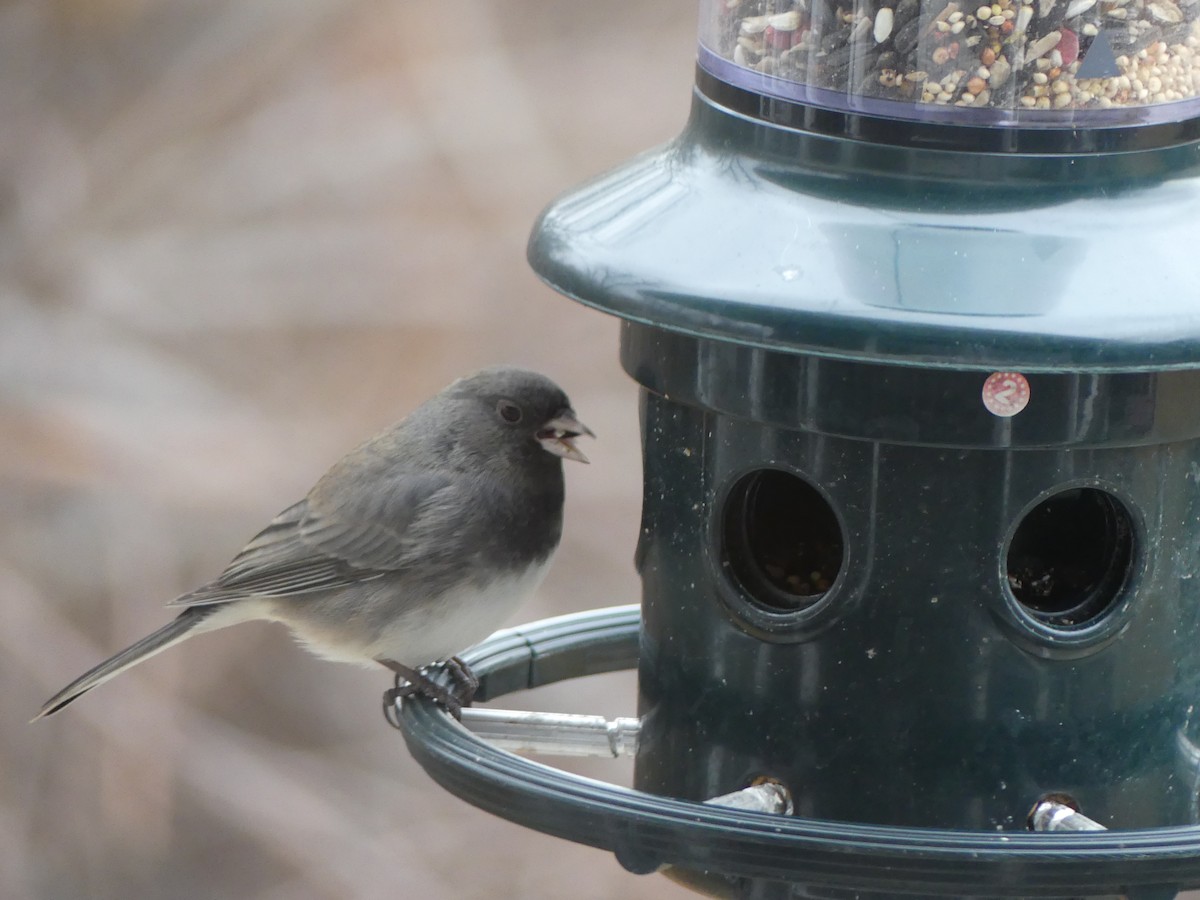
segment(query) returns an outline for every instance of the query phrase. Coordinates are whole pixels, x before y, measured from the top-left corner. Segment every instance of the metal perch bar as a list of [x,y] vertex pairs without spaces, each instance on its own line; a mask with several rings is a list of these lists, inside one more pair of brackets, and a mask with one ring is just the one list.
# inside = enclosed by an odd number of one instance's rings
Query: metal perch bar
[[709,799],[706,804],[780,815],[791,815],[794,810],[790,793],[785,786],[777,782],[767,781],[741,790]]
[[[587,757],[631,757],[636,753],[640,719],[623,717],[607,719],[602,716],[478,708],[462,709],[461,724],[475,735],[504,750],[530,754]],[[768,781],[707,800],[706,804],[789,816],[792,812],[791,795],[781,783]]]
[[498,748],[512,752],[545,755],[618,758],[631,757],[636,753],[640,722],[638,718],[620,717],[608,720],[604,716],[477,708],[462,709],[461,725]]
[[1054,800],[1043,800],[1036,805],[1030,815],[1031,829],[1036,832],[1072,832],[1107,831],[1104,826],[1085,816],[1071,806]]

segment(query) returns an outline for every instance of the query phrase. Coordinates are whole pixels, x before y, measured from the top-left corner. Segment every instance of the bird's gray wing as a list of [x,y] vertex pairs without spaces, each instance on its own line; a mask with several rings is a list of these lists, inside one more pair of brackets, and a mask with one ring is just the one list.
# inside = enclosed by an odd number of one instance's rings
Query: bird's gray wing
[[392,574],[410,565],[415,557],[413,548],[428,532],[433,522],[441,521],[454,496],[459,493],[451,479],[441,474],[396,474],[373,484],[370,490],[351,492],[351,502],[347,502],[345,493],[328,492],[340,502],[322,502],[324,494],[316,492],[282,512],[238,554],[216,580],[171,602],[170,606],[193,606],[228,602],[250,595],[277,597],[339,588]]

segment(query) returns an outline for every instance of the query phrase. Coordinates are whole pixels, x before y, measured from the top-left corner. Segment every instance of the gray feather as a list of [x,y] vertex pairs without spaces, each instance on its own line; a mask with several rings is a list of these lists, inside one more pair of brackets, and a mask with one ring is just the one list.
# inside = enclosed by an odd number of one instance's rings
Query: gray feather
[[69,684],[44,703],[33,721],[52,714],[63,708],[88,691],[129,668],[189,637],[194,628],[209,616],[210,610],[187,610],[163,627],[91,669]]
[[276,517],[268,527],[258,534],[214,581],[172,601],[169,606],[192,606],[225,603],[250,595],[277,597],[340,589],[404,570],[423,554],[421,537],[430,530],[424,519],[434,519],[449,506],[455,488],[444,474],[393,475],[371,491],[342,492],[341,497],[356,497],[357,503],[322,511],[317,490]]

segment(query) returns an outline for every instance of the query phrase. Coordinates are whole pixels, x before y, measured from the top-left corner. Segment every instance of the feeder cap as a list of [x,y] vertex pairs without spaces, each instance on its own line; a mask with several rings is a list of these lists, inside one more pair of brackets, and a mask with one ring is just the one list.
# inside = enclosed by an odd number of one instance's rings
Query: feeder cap
[[689,335],[773,350],[883,363],[985,370],[1108,372],[1200,368],[1200,144],[1135,153],[1078,156],[1010,155],[921,150],[823,136],[767,124],[737,114],[697,93],[688,127],[681,137],[556,200],[536,223],[529,246],[530,265],[546,282],[569,297],[623,319]]

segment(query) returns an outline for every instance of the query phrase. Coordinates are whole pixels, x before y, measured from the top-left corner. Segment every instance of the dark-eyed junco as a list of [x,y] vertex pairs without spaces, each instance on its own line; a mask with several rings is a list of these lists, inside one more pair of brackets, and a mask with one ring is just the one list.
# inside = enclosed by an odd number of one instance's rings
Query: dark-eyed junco
[[592,432],[578,421],[564,392],[545,376],[519,369],[497,366],[456,381],[390,429],[367,441],[335,464],[301,501],[284,510],[236,556],[215,580],[171,602],[183,611],[170,623],[82,675],[47,701],[34,719],[51,714],[126,669],[194,635],[251,620],[282,621],[316,654],[333,660],[384,665],[409,682],[403,693],[424,692],[456,710],[460,699],[417,671],[429,663],[447,660],[489,634],[539,585],[561,537],[564,490],[562,459],[587,461],[572,439]]

